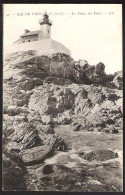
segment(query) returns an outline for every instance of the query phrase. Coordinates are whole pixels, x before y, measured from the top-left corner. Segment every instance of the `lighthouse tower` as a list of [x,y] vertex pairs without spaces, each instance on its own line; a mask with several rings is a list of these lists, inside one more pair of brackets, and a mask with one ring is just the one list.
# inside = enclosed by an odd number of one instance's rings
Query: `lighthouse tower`
[[39,20],[40,28],[40,35],[43,37],[41,38],[46,38],[51,39],[51,29],[52,21],[50,21],[49,17],[45,11],[45,15],[44,13],[43,18],[42,20]]

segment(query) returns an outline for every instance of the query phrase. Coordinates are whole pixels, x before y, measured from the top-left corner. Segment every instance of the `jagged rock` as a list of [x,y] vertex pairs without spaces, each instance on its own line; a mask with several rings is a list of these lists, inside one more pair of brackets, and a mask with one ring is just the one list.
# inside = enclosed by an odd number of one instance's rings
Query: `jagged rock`
[[21,143],[22,146],[21,149],[27,149],[37,146],[42,145],[42,140],[39,138],[38,133],[32,124],[25,123],[22,123],[18,124],[15,128],[15,132],[13,136],[13,139],[12,140],[18,143]]
[[50,146],[55,150],[58,151],[66,151],[67,150],[67,146],[63,139],[58,135],[56,134],[47,134],[49,135],[44,134],[41,132],[39,132],[39,135],[42,140],[43,140],[43,144]]
[[55,134],[54,129],[49,125],[44,125],[39,121],[34,121],[33,124],[34,128],[37,129],[38,133],[38,135],[42,141],[43,144],[46,145],[51,146],[51,147],[55,149],[53,150],[65,151],[67,148],[67,146],[64,141],[59,135]]
[[81,131],[79,130],[83,128],[81,124],[75,123],[73,124],[74,128],[73,131]]
[[22,143],[23,147],[22,148],[23,150],[35,147],[36,146],[42,145],[42,141],[39,137],[37,131],[28,131],[30,132],[26,132],[26,133],[21,143]]
[[123,75],[122,77],[122,71],[118,71],[120,72],[117,72],[114,74],[115,76],[112,82],[117,88],[122,89],[123,89],[123,77],[122,79]]
[[23,150],[19,153],[20,157],[21,157],[25,165],[32,165],[43,162],[46,158],[51,156],[53,154],[53,150],[52,147],[45,145],[46,146],[42,146],[31,148],[32,149]]
[[34,111],[40,114],[42,122],[45,124],[48,124],[54,121],[52,120],[57,117],[58,113],[62,113],[66,111],[66,110],[70,110],[71,107],[72,109],[74,102],[74,95],[70,89],[65,87],[60,87],[52,85],[44,85],[42,88],[42,90],[38,90],[34,92],[30,99],[29,104],[29,109]]
[[72,118],[71,120],[73,114],[73,110],[71,109],[69,110],[68,110],[62,113],[58,113],[58,116],[55,120],[54,118],[54,121],[60,124],[63,124],[67,125],[71,123],[72,122]]
[[45,125],[41,122],[43,121],[38,120],[34,120],[33,122],[32,120],[32,123],[34,127],[37,131],[39,134],[40,132],[44,135],[45,134],[54,134],[55,133],[53,128],[52,125]]
[[44,135],[45,134],[54,134],[55,132],[52,126],[53,125],[45,125],[40,121],[33,121],[33,123],[32,123],[35,128],[36,129],[37,129],[38,134],[41,133]]
[[22,121],[21,123],[17,123],[15,127],[14,126],[15,131],[13,137],[13,141],[14,141],[18,143],[22,141],[24,137],[26,132],[29,130],[30,130],[30,125],[26,122],[23,123]]
[[82,81],[85,84],[90,84],[94,83],[99,84],[103,84],[103,83],[105,76],[105,65],[101,62],[96,65],[91,66],[91,64],[90,66],[87,62],[81,66],[80,65],[78,66],[77,64],[75,71],[75,77],[78,82]]
[[118,158],[118,154],[110,150],[95,150],[97,151],[93,151],[88,153],[84,155],[84,159],[88,160],[89,161],[97,160],[98,161],[103,161],[111,159]]

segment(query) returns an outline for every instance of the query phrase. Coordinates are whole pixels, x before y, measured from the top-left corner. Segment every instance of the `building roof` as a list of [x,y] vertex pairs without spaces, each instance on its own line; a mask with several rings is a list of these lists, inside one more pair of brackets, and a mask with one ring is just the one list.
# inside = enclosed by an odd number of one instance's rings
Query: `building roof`
[[39,34],[39,31],[41,30],[36,30],[38,31],[33,31],[22,34],[20,37],[23,37],[35,35]]

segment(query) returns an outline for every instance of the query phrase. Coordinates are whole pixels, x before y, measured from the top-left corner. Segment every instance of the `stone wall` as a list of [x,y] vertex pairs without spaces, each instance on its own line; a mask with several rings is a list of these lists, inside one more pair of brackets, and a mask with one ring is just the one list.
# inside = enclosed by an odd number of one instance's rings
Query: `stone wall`
[[67,55],[71,56],[70,50],[67,48],[62,44],[58,42],[51,39],[42,39],[42,40],[30,42],[22,43],[9,46],[11,47],[4,48],[4,52],[5,54],[9,54],[15,52],[19,52],[23,51],[23,52],[31,50],[36,50],[36,52],[38,56],[45,55],[50,56],[55,53],[59,53],[57,52],[63,53]]

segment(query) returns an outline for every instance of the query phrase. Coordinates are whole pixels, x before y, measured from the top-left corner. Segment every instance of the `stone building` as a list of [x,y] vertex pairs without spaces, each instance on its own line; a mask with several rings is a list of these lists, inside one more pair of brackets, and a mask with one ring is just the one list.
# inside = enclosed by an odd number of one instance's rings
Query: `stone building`
[[51,55],[55,53],[63,53],[67,55],[71,56],[70,50],[67,48],[62,44],[52,39],[51,38],[51,32],[52,22],[49,18],[49,17],[46,12],[43,16],[43,19],[40,19],[39,22],[40,26],[40,30],[32,31],[25,29],[24,35],[23,33],[18,40],[14,42],[12,47],[7,49],[10,54],[10,50],[12,52],[35,50],[37,55]]
[[14,44],[18,44],[23,43],[36,41],[48,38],[49,39],[51,39],[51,30],[52,22],[49,18],[49,17],[46,13],[43,15],[43,19],[39,20],[40,28],[40,30],[32,31],[25,29],[24,34],[21,35],[19,40],[15,41]]

